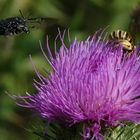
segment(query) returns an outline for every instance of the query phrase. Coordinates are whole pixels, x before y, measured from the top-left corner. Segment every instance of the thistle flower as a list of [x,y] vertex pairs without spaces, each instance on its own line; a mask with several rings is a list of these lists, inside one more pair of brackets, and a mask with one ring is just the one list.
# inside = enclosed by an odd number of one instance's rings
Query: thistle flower
[[76,39],[66,47],[63,40],[63,37],[61,37],[62,44],[59,52],[55,51],[55,57],[54,59],[47,44],[50,60],[47,59],[51,65],[54,70],[49,73],[49,77],[40,75],[41,74],[37,73],[41,81],[35,83],[38,93],[34,95],[27,94],[27,96],[17,97],[24,100],[24,102],[18,102],[18,105],[36,110],[42,117],[48,120],[53,122],[53,121],[65,124],[65,125],[69,126],[83,122],[83,131],[82,135],[84,140],[95,139],[100,140],[104,139],[103,134],[104,128],[115,126],[119,125],[126,121],[135,122],[139,122],[140,118],[140,60],[137,54],[136,50],[129,58],[122,55],[122,48],[114,48],[113,44],[108,46],[108,42],[101,36],[97,37],[96,32],[93,37],[88,39],[84,41],[77,41]]

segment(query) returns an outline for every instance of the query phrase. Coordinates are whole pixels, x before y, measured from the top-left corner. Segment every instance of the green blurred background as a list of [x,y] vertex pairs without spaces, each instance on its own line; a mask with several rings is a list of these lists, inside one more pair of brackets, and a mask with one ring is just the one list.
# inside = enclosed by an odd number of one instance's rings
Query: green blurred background
[[132,11],[138,4],[140,0],[68,0],[5,0],[0,0],[0,19],[4,19],[10,17],[16,16],[20,16],[19,9],[20,9],[25,17],[49,17],[53,18],[58,19],[57,23],[54,22],[52,23],[46,20],[39,24],[37,23],[35,28],[31,29],[29,34],[23,34],[12,36],[0,36],[0,140],[35,140],[37,139],[35,135],[25,130],[27,128],[33,128],[32,120],[36,121],[34,115],[32,115],[30,110],[20,107],[16,106],[15,102],[5,93],[7,90],[10,94],[23,95],[27,92],[32,93],[37,92],[33,85],[33,79],[37,77],[32,66],[29,56],[31,54],[36,66],[39,71],[42,71],[44,67],[49,70],[51,69],[45,60],[39,47],[39,39],[42,42],[44,50],[46,50],[45,43],[47,33],[49,36],[51,50],[53,51],[53,41],[58,33],[58,26],[63,32],[63,29],[69,29],[71,38],[78,37],[76,38],[84,39],[90,35],[92,35],[97,30],[105,27],[109,25],[108,32],[118,29],[128,30],[128,27],[131,20]]

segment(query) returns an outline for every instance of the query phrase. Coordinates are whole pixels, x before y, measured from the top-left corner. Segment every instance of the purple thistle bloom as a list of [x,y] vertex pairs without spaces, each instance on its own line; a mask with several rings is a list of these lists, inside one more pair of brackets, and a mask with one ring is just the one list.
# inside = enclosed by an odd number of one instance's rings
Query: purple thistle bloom
[[[101,140],[104,139],[102,132],[103,127],[116,126],[124,121],[139,122],[140,118],[140,60],[137,54],[137,50],[129,57],[124,57],[122,54],[122,48],[114,49],[114,45],[109,45],[105,38],[99,37],[98,40],[96,34],[91,38],[89,38],[85,41],[77,41],[76,39],[66,47],[63,41],[63,37],[61,37],[62,45],[58,54],[55,46],[55,58],[53,58],[51,53],[49,49],[49,45],[47,45],[50,56],[50,60],[49,61],[53,69],[53,71],[49,73],[49,77],[42,76],[38,72],[37,74],[41,81],[35,83],[38,93],[34,95],[29,95],[22,97],[17,97],[24,100],[24,102],[19,102],[18,105],[25,107],[34,109],[44,118],[50,121],[54,121],[65,124],[70,126],[77,123],[83,122],[83,128],[84,132],[81,134],[85,140],[88,139],[94,140],[93,139]],[[124,58],[122,60],[122,55]]]

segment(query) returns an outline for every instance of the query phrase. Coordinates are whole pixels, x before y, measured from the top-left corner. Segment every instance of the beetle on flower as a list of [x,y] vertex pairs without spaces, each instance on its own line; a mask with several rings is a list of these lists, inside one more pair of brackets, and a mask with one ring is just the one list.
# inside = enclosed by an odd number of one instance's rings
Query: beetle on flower
[[140,77],[140,60],[137,54],[137,49],[129,58],[122,55],[122,47],[116,48],[114,50],[114,44],[109,44],[102,36],[98,38],[96,32],[93,37],[88,39],[84,41],[79,41],[75,40],[67,46],[66,46],[64,42],[63,37],[61,37],[62,44],[59,52],[55,51],[55,57],[54,59],[47,44],[47,46],[49,53],[49,59],[47,58],[53,69],[54,70],[49,73],[49,77],[40,75],[39,72],[37,74],[41,80],[35,83],[38,93],[33,95],[27,93],[27,96],[17,97],[25,102],[17,102],[18,105],[36,110],[42,117],[52,122],[54,121],[60,123],[64,124],[69,127],[78,123],[83,122],[83,133],[79,132],[82,136],[84,140],[94,139],[99,140],[105,139],[103,133],[104,128],[115,126],[119,125],[126,121],[135,122],[139,122],[140,118]]

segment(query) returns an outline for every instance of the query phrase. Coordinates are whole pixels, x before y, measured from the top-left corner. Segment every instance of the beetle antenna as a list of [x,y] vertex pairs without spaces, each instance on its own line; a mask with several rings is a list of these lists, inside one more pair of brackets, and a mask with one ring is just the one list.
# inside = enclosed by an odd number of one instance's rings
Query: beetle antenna
[[19,9],[20,14],[22,18],[25,18],[23,15],[22,11]]

